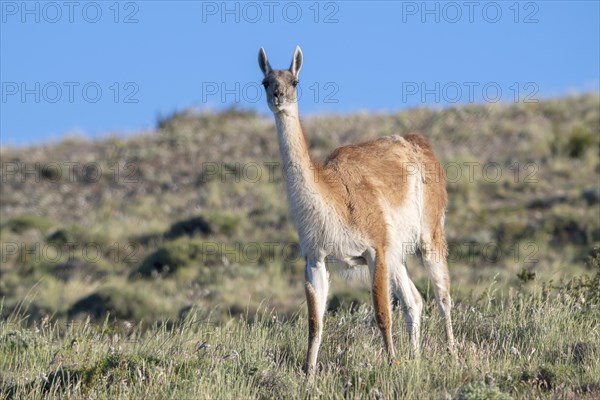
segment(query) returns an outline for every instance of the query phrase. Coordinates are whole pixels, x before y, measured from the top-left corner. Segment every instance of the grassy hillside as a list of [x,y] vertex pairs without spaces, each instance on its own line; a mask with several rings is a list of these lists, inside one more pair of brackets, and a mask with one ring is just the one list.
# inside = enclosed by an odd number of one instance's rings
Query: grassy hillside
[[[118,393],[160,398],[171,392],[182,396],[267,397],[266,393],[331,394],[346,397],[389,397],[394,391],[418,399],[420,392],[462,398],[478,391],[521,397],[554,395],[571,398],[600,395],[598,354],[600,344],[597,307],[593,296],[600,288],[594,264],[587,260],[600,243],[600,95],[591,94],[577,97],[507,105],[465,106],[440,110],[421,108],[391,114],[312,117],[303,122],[313,156],[321,160],[336,146],[380,136],[420,131],[428,138],[446,169],[450,202],[446,221],[453,295],[458,305],[455,318],[464,363],[458,368],[445,356],[436,314],[431,312],[432,290],[417,258],[410,263],[408,270],[429,304],[423,336],[429,347],[422,360],[401,359],[401,365],[389,367],[382,361],[380,339],[370,319],[368,283],[346,282],[333,276],[322,366],[325,378],[318,386],[307,386],[299,374],[306,340],[303,297],[303,262],[298,255],[297,237],[288,215],[273,118],[235,110],[218,113],[185,111],[158,121],[156,130],[127,138],[111,137],[95,141],[72,138],[48,146],[1,150],[0,228],[2,321],[0,327],[1,382],[5,395],[44,392],[60,398],[67,382],[77,397],[113,398]],[[398,311],[396,341],[402,345],[399,354],[408,354]],[[196,349],[204,340],[213,347]],[[55,378],[44,381],[38,378],[44,373]]]

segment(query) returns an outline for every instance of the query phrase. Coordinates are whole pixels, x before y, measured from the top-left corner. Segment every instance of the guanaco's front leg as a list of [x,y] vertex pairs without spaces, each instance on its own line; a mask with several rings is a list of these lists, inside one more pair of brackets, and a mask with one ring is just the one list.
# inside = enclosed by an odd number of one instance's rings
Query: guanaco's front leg
[[304,369],[307,375],[312,375],[315,371],[319,348],[322,340],[323,324],[323,319],[326,307],[326,302],[329,284],[328,280],[328,276],[324,260],[316,260],[307,259],[305,274],[306,279],[305,288],[308,310],[308,347],[306,363]]

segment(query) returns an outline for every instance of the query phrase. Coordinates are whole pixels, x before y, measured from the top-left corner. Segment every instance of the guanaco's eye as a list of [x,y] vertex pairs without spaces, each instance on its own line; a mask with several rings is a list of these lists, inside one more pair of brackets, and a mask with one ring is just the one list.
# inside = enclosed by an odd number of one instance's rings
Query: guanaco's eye
[[269,84],[267,81],[263,81],[262,84],[266,90],[268,88]]
[[299,83],[299,82],[298,80],[294,80],[292,83],[292,84],[295,88]]

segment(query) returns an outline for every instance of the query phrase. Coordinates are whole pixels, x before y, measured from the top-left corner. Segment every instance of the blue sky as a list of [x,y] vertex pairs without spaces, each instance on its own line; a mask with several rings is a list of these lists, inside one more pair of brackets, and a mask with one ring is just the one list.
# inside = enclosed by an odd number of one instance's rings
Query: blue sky
[[264,45],[273,68],[288,68],[295,45],[301,45],[305,60],[300,77],[300,114],[395,111],[416,106],[442,107],[457,104],[526,101],[600,90],[600,10],[598,1],[416,2],[310,1],[306,2],[136,1],[56,2],[2,1],[1,6],[0,70],[1,142],[3,146],[38,144],[60,139],[65,133],[97,137],[112,133],[125,134],[155,127],[157,118],[188,107],[216,110],[235,105],[268,113],[263,93],[259,91],[262,78],[257,62],[258,49]]

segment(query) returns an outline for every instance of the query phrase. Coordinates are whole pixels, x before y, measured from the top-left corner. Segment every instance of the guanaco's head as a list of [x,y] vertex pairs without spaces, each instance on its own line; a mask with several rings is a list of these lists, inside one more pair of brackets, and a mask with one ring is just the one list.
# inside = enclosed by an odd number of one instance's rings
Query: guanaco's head
[[297,112],[297,89],[299,72],[301,68],[303,58],[301,48],[297,46],[290,66],[288,70],[273,70],[268,61],[265,51],[262,47],[259,52],[259,65],[264,75],[262,83],[266,91],[268,105],[273,113],[286,113]]

